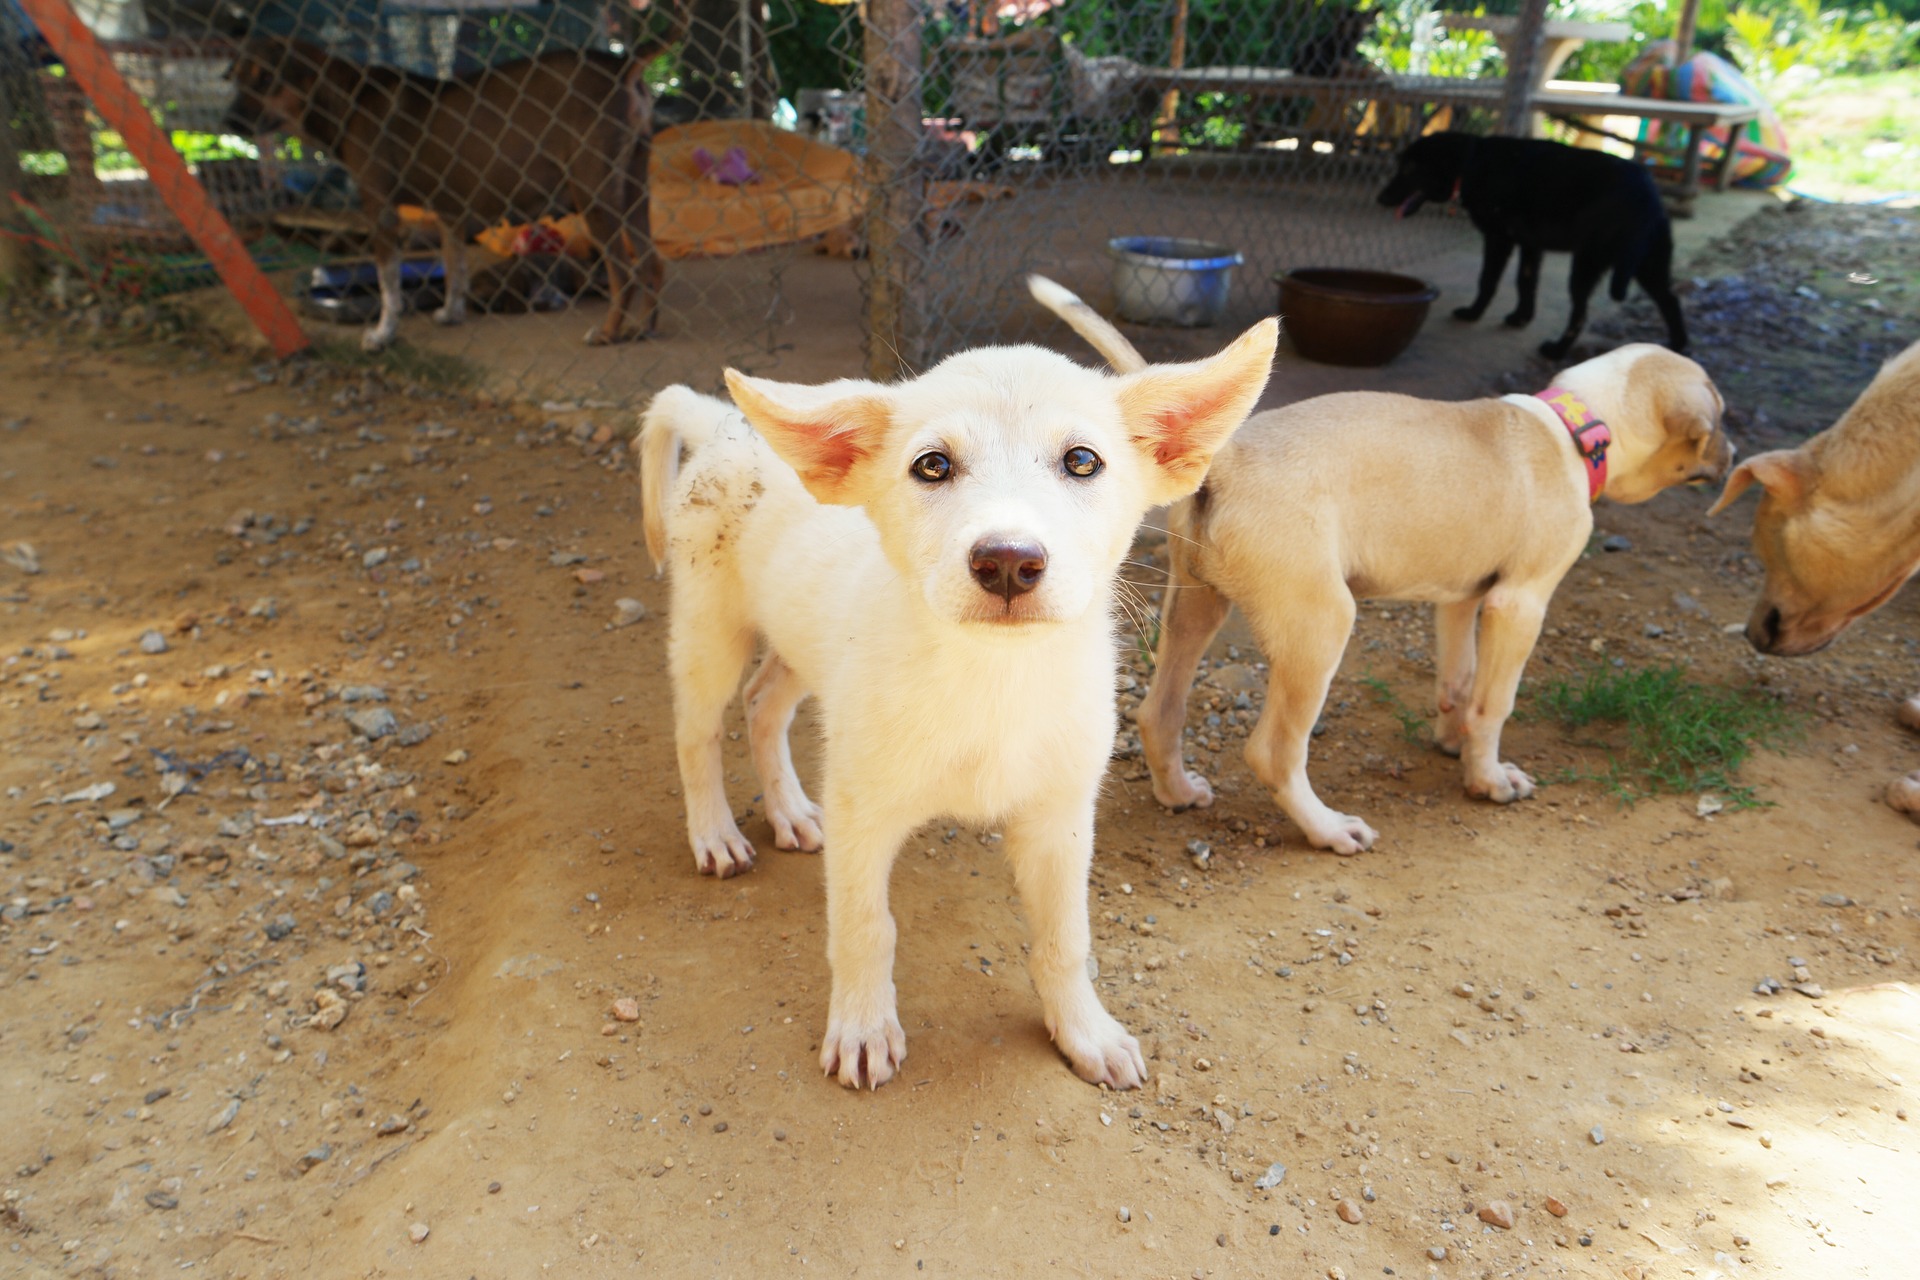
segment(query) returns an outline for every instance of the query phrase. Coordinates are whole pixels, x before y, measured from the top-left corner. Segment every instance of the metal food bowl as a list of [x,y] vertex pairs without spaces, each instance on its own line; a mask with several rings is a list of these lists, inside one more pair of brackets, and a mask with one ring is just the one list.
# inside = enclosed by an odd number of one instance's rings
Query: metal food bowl
[[1242,255],[1230,247],[1191,239],[1141,236],[1114,238],[1107,243],[1112,262],[1112,286],[1117,312],[1122,319],[1136,323],[1207,327],[1217,322],[1227,306],[1233,268],[1243,262]]
[[1283,327],[1296,352],[1307,359],[1334,365],[1362,367],[1385,365],[1407,349],[1422,326],[1438,289],[1417,278],[1378,271],[1302,267],[1276,276]]

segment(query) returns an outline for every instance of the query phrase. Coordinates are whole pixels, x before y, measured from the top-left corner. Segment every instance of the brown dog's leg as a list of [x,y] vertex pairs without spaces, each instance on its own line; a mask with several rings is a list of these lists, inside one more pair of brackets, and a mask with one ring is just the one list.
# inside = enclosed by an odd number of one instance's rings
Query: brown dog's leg
[[1437,605],[1435,613],[1436,659],[1436,705],[1439,717],[1435,729],[1435,745],[1445,754],[1459,756],[1464,739],[1466,707],[1472,693],[1476,662],[1475,631],[1481,600],[1477,597],[1467,601]]
[[1513,707],[1517,686],[1544,619],[1547,593],[1500,584],[1484,598],[1478,670],[1463,723],[1462,757],[1467,794],[1504,804],[1533,795],[1534,783],[1519,767],[1499,759],[1500,735]]
[[404,307],[404,300],[401,289],[398,243],[398,214],[390,205],[385,205],[375,214],[372,238],[372,254],[376,263],[381,301],[381,311],[376,324],[362,335],[362,348],[369,352],[378,352],[390,345],[397,335],[398,320]]
[[442,306],[431,313],[435,323],[444,326],[456,325],[465,321],[469,280],[465,228],[457,224],[442,224],[442,252],[445,299]]
[[1177,531],[1169,539],[1170,566],[1151,686],[1139,707],[1136,721],[1156,800],[1174,810],[1210,806],[1215,796],[1205,776],[1186,770],[1181,747],[1189,693],[1198,661],[1227,616],[1231,603],[1213,587],[1192,576],[1190,565],[1192,551]]
[[1266,706],[1246,746],[1246,761],[1311,844],[1347,856],[1370,848],[1378,836],[1362,819],[1330,809],[1313,792],[1306,769],[1311,731],[1324,705],[1327,691],[1351,632],[1357,609],[1343,582],[1323,586],[1301,582],[1269,597],[1279,608],[1253,610],[1242,604],[1271,662]]

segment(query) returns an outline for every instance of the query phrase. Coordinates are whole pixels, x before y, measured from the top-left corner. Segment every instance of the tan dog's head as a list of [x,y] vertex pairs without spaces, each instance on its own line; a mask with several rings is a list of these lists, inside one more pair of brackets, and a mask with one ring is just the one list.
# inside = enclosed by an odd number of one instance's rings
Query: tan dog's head
[[1853,623],[1889,600],[1920,565],[1920,551],[1913,538],[1911,460],[1920,430],[1920,342],[1889,361],[1836,425],[1799,448],[1761,453],[1736,467],[1709,515],[1720,513],[1756,483],[1763,489],[1751,543],[1767,574],[1745,634],[1761,653],[1798,657],[1824,648]]
[[1718,514],[1755,483],[1764,489],[1755,519],[1752,547],[1765,569],[1765,581],[1745,633],[1758,651],[1781,656],[1802,656],[1823,649],[1853,623],[1889,600],[1915,571],[1910,548],[1888,538],[1878,514],[1820,492],[1821,468],[1818,459],[1804,448],[1760,453],[1736,467],[1710,514]]
[[1733,448],[1722,427],[1724,402],[1708,375],[1695,361],[1653,344],[1630,344],[1568,371],[1568,380],[1584,384],[1594,373],[1617,380],[1624,389],[1624,411],[1611,419],[1618,432],[1633,427],[1639,440],[1616,443],[1616,458],[1623,463],[1637,458],[1637,465],[1616,465],[1604,493],[1610,501],[1630,504],[1643,503],[1668,488],[1682,484],[1716,482],[1725,477],[1733,461]]
[[850,379],[818,387],[779,383],[726,371],[735,404],[820,502],[862,507],[876,526],[889,560],[937,616],[958,623],[989,626],[1072,621],[1109,597],[1113,580],[1144,511],[1195,491],[1217,450],[1251,411],[1269,377],[1278,323],[1267,319],[1208,360],[1112,376],[1035,347],[985,348],[953,356],[918,378],[890,385]]

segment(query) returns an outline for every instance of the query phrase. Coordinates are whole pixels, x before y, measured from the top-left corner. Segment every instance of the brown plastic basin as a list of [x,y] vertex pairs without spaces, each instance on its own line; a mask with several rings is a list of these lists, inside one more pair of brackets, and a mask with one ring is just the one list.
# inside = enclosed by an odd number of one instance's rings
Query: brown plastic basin
[[1294,348],[1306,359],[1342,366],[1376,366],[1386,364],[1406,349],[1419,331],[1439,290],[1419,279],[1398,274],[1356,269],[1300,268],[1276,276],[1283,327]]

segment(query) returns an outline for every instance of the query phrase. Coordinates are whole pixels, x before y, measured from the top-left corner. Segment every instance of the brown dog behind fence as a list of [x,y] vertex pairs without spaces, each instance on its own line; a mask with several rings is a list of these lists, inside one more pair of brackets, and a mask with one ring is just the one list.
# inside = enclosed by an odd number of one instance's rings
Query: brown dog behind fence
[[[651,238],[648,188],[653,104],[641,70],[668,40],[621,55],[588,50],[552,52],[443,81],[392,67],[366,66],[303,42],[254,38],[242,48],[231,74],[237,90],[228,125],[241,134],[288,131],[342,165],[353,178],[370,222],[381,291],[380,319],[363,337],[363,347],[377,351],[393,341],[402,309],[399,262],[401,203],[417,204],[435,215],[441,227],[447,300],[433,317],[440,324],[464,320],[467,286],[466,243],[477,230],[503,220],[530,221],[546,213],[580,212],[607,267],[610,304],[606,319],[586,336],[595,345],[647,336],[655,329],[664,270]],[[629,310],[645,319],[636,331],[627,326]]]

